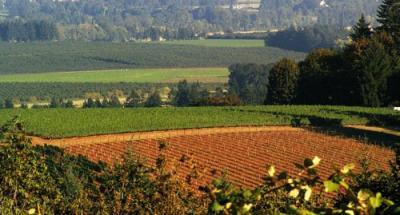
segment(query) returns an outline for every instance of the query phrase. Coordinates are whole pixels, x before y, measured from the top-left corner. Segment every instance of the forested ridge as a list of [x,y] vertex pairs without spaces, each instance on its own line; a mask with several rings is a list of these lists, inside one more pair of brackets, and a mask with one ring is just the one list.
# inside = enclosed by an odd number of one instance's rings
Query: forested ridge
[[[3,19],[10,20],[18,19],[23,21],[36,20],[45,20],[57,24],[60,32],[60,39],[87,40],[120,41],[151,39],[190,39],[206,35],[211,32],[253,31],[258,30],[283,29],[293,26],[309,26],[314,24],[346,27],[354,24],[361,13],[365,14],[369,21],[374,22],[374,14],[380,1],[372,0],[284,0],[262,0],[259,5],[255,4],[256,9],[249,10],[245,8],[239,9],[231,6],[229,0],[193,0],[189,1],[175,0],[156,0],[152,1],[134,0],[89,0],[69,1],[37,0],[33,1],[27,0],[2,0],[4,4],[0,4]],[[236,1],[232,1],[234,5]]]

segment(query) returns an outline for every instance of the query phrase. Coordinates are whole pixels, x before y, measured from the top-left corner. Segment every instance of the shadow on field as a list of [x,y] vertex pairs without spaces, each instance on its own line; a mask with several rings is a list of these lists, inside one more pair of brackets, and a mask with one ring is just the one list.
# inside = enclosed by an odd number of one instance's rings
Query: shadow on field
[[332,113],[337,114],[342,114],[350,116],[355,116],[361,118],[366,118],[368,121],[367,125],[374,126],[385,127],[394,130],[400,130],[400,115],[398,114],[389,114],[371,113],[352,111],[342,111],[326,108],[321,109],[321,110]]
[[372,144],[383,146],[391,148],[400,146],[400,137],[399,135],[364,129],[344,126],[343,119],[334,115],[346,115],[350,117],[367,118],[367,125],[381,127],[399,131],[400,125],[400,115],[396,114],[389,114],[371,113],[352,111],[343,111],[327,108],[322,108],[321,111],[327,114],[298,113],[296,114],[276,111],[254,110],[239,110],[243,112],[255,112],[278,117],[284,117],[288,119],[294,127],[302,127],[308,130],[325,134],[355,139]]
[[389,134],[377,131],[373,131],[355,128],[349,127],[338,126],[332,127],[328,127],[322,126],[320,127],[311,127],[305,128],[308,130],[325,134],[355,139],[372,144],[383,146],[391,148],[399,146],[400,142],[400,136],[392,134]]

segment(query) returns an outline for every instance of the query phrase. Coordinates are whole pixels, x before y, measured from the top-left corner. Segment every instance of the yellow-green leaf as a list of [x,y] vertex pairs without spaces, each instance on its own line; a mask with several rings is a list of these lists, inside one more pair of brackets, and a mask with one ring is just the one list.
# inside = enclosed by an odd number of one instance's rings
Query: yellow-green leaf
[[355,164],[351,163],[352,164],[348,164],[344,166],[341,170],[341,173],[346,174],[348,173],[355,168]]
[[268,174],[271,178],[272,177],[274,176],[276,171],[274,166],[270,166],[268,169]]
[[340,185],[330,180],[325,180],[327,181],[324,181],[325,192],[335,192],[339,190]]
[[297,198],[300,192],[298,189],[294,189],[289,192],[289,197],[296,198]]

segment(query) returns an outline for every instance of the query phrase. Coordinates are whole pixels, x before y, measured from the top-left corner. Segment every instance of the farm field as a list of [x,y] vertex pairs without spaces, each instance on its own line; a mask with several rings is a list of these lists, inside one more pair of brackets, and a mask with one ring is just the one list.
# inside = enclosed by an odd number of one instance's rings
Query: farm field
[[305,55],[304,53],[289,51],[275,48],[263,47],[218,47],[187,45],[180,45],[153,43],[117,43],[95,42],[32,42],[28,43],[0,43],[0,74],[57,72],[120,69],[147,68],[171,68],[216,67],[227,67],[236,63],[249,63],[268,64],[273,63],[284,57],[290,57],[299,60],[303,59]]
[[387,108],[372,108],[329,106],[247,106],[245,107],[204,107],[182,108],[148,108],[126,109],[20,109],[0,110],[0,122],[3,123],[15,116],[19,116],[26,127],[28,133],[39,136],[56,138],[67,137],[142,131],[150,131],[195,128],[220,127],[262,125],[290,125],[294,120],[306,124],[314,124],[318,125],[326,123],[345,124],[355,124],[362,125],[370,123],[376,123],[380,121],[398,122],[400,115],[399,113]]
[[12,82],[35,83],[52,82],[75,83],[87,83],[91,82],[98,83],[116,83],[120,82],[133,83],[175,83],[185,79],[190,82],[213,83],[227,83],[229,72],[227,68],[172,68],[170,69],[133,69],[111,70],[86,71],[66,72],[33,73],[27,74],[12,74],[0,75],[0,82]]
[[[211,170],[226,171],[229,181],[238,186],[253,188],[262,184],[267,165],[275,165],[277,172],[287,170],[290,176],[294,176],[298,171],[293,164],[303,162],[304,158],[320,157],[322,161],[318,168],[322,177],[326,179],[334,171],[332,167],[341,167],[346,164],[353,163],[359,166],[359,159],[366,158],[371,161],[371,168],[388,169],[389,161],[393,160],[395,156],[394,152],[388,149],[374,145],[367,145],[353,139],[331,136],[303,129],[288,128],[288,130],[279,130],[201,135],[190,135],[158,139],[146,139],[129,142],[117,142],[93,144],[77,144],[68,146],[64,149],[69,153],[83,155],[94,161],[103,161],[112,164],[122,159],[123,154],[129,150],[133,151],[138,157],[148,162],[149,165],[155,165],[156,159],[159,153],[158,148],[160,142],[167,143],[166,157],[171,160],[178,160],[183,156],[189,157],[197,164],[200,169],[206,169],[203,179],[195,181],[197,185],[208,183],[214,178],[220,175],[211,174]],[[189,173],[189,169],[186,165],[177,171],[182,177]]]
[[232,39],[207,39],[205,40],[184,40],[172,41],[162,42],[163,44],[182,45],[205,46],[206,47],[228,47],[245,48],[264,47],[264,40],[252,40]]

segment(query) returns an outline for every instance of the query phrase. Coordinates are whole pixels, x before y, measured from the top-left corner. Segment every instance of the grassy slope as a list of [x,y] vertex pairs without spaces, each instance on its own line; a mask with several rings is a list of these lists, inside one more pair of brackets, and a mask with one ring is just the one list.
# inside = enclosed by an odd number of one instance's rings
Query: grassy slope
[[297,59],[302,59],[305,53],[301,53],[266,47],[247,48],[213,47],[190,45],[176,45],[152,43],[114,43],[92,42],[36,42],[34,43],[0,43],[0,74],[11,73],[32,73],[66,71],[78,71],[108,69],[135,68],[169,68],[184,67],[188,68],[195,67],[226,67],[235,63],[252,63],[267,64],[275,62],[284,57],[291,57]]
[[21,74],[14,74],[0,75],[0,82],[30,82],[28,83],[37,82],[62,82],[79,83],[86,82],[107,83],[124,82],[147,83],[153,83],[168,82],[173,83],[183,79],[186,79],[190,81],[197,81],[205,83],[217,83],[226,82],[229,74],[228,70],[225,68],[177,68],[175,69],[143,69],[109,70],[88,71],[76,72],[59,72],[43,73]]
[[191,128],[225,126],[252,125],[289,125],[294,115],[295,116],[307,117],[316,116],[343,119],[345,124],[366,124],[371,120],[373,115],[394,115],[400,118],[400,114],[388,109],[376,108],[341,107],[325,106],[251,106],[247,107],[210,107],[188,108],[155,108],[147,109],[143,108],[135,109],[49,109],[23,110],[19,109],[9,110],[0,110],[0,122],[4,122],[17,114],[26,126],[28,132],[37,135],[52,137],[83,136],[98,134],[116,133],[138,131],[164,130],[171,129]]

